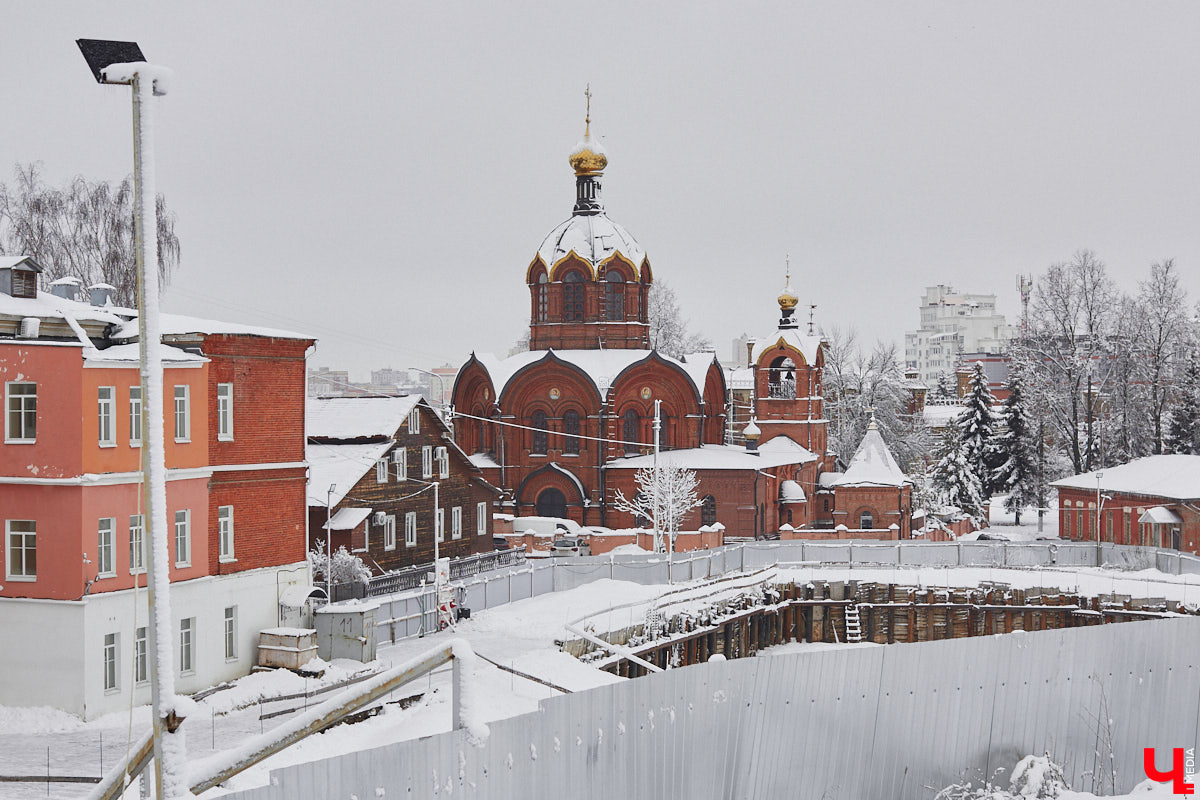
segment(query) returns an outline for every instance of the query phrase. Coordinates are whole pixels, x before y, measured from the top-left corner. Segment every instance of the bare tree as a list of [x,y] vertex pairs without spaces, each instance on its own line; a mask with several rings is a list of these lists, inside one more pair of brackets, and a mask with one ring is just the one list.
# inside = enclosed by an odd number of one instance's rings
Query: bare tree
[[1038,283],[1030,319],[1030,332],[1017,349],[1016,355],[1033,379],[1028,387],[1036,408],[1047,417],[1051,428],[1069,455],[1075,472],[1089,471],[1099,461],[1101,432],[1098,411],[1114,374],[1108,359],[1114,326],[1117,294],[1103,264],[1090,250],[1080,250],[1069,262],[1052,265]]
[[653,467],[639,468],[635,476],[638,491],[634,498],[627,498],[621,490],[617,490],[613,508],[651,521],[656,529],[655,552],[663,550],[663,533],[669,535],[673,550],[682,520],[687,514],[701,503],[697,495],[699,480],[694,471],[676,465],[660,464],[657,470]]
[[1185,310],[1186,292],[1180,285],[1179,275],[1172,258],[1152,265],[1150,277],[1140,283],[1137,304],[1139,317],[1143,321],[1138,356],[1144,385],[1149,394],[1148,403],[1149,420],[1152,426],[1151,453],[1158,454],[1164,452],[1163,445],[1165,434],[1164,426],[1174,369],[1178,362],[1181,348],[1185,345],[1187,322]]
[[[114,303],[132,307],[136,301],[137,278],[135,266],[136,244],[134,233],[134,193],[131,178],[127,177],[115,185],[105,181],[91,182],[78,175],[61,187],[50,186],[43,182],[40,163],[16,164],[11,185],[0,183],[0,255],[21,255],[34,257],[46,270],[43,278],[48,282],[67,276],[79,278],[86,284],[105,283],[115,286]],[[164,286],[180,261],[180,245],[175,230],[175,217],[167,208],[162,195],[157,195],[159,277]]]
[[711,348],[711,342],[704,336],[689,331],[687,321],[683,318],[676,295],[672,287],[663,281],[659,280],[650,285],[647,313],[650,329],[650,345],[661,353],[678,359],[686,354],[703,351]]

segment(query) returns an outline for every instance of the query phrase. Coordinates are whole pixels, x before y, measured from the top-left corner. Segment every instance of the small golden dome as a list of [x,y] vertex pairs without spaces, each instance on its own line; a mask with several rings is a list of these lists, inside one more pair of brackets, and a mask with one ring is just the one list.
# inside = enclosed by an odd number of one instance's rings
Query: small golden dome
[[592,140],[588,129],[583,140],[579,142],[569,156],[569,162],[577,176],[601,174],[606,167],[608,162],[604,149],[599,143]]
[[786,310],[794,310],[800,300],[790,285],[790,278],[783,291],[777,299],[781,309]]

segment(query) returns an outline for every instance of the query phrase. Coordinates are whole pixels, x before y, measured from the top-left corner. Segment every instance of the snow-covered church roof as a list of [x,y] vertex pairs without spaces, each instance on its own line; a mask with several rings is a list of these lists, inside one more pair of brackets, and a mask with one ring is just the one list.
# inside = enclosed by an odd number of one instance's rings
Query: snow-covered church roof
[[632,365],[655,357],[679,367],[689,378],[698,396],[702,396],[707,374],[715,359],[712,353],[699,353],[684,356],[683,360],[675,359],[652,350],[621,349],[609,350],[551,350],[525,351],[503,359],[491,354],[473,354],[474,359],[489,373],[497,398],[501,396],[514,376],[524,368],[540,361],[556,359],[576,367],[591,379],[602,399],[606,399],[609,390],[618,376]]
[[549,269],[572,252],[591,264],[593,269],[605,260],[618,253],[634,265],[635,273],[640,279],[640,266],[647,255],[631,234],[601,211],[597,214],[585,215],[573,215],[551,231],[538,248],[538,256]]
[[800,352],[807,364],[811,365],[816,363],[821,344],[820,336],[803,334],[797,327],[787,329],[780,329],[770,335],[756,341],[751,352],[751,363],[756,364],[765,352],[773,348],[777,345],[784,345]]
[[899,487],[909,482],[905,474],[901,471],[874,423],[872,423],[854,455],[847,470],[832,485],[837,486],[872,486]]
[[1200,455],[1167,454],[1136,459],[1126,464],[1064,478],[1051,483],[1052,487],[1083,489],[1095,492],[1097,488],[1097,478],[1099,473],[1099,489],[1105,492],[1118,492],[1179,500],[1200,500]]
[[[759,446],[757,453],[747,451],[744,447],[729,445],[703,445],[699,447],[660,451],[657,462],[662,465],[672,465],[695,470],[753,470],[808,463],[817,459],[815,454],[788,437],[780,435]],[[605,464],[605,469],[635,469],[652,466],[654,459],[652,454],[614,459]]]

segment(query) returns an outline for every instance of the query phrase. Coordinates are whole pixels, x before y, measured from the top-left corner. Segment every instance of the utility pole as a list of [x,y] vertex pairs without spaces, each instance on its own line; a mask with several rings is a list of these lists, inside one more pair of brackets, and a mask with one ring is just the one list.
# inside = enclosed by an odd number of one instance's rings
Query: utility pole
[[652,498],[653,518],[653,537],[655,553],[659,551],[661,532],[659,518],[661,505],[660,501],[661,479],[658,464],[660,430],[661,426],[660,413],[661,401],[656,399],[654,403],[653,444],[653,452],[652,467],[654,478],[654,490]]

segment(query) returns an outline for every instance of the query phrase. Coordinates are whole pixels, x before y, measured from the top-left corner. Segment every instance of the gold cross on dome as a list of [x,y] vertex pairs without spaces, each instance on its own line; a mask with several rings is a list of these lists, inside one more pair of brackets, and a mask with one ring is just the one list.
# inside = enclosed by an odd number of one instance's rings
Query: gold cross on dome
[[585,135],[590,132],[590,101],[592,95],[590,91],[590,82],[586,84],[585,92],[586,102],[585,131]]

